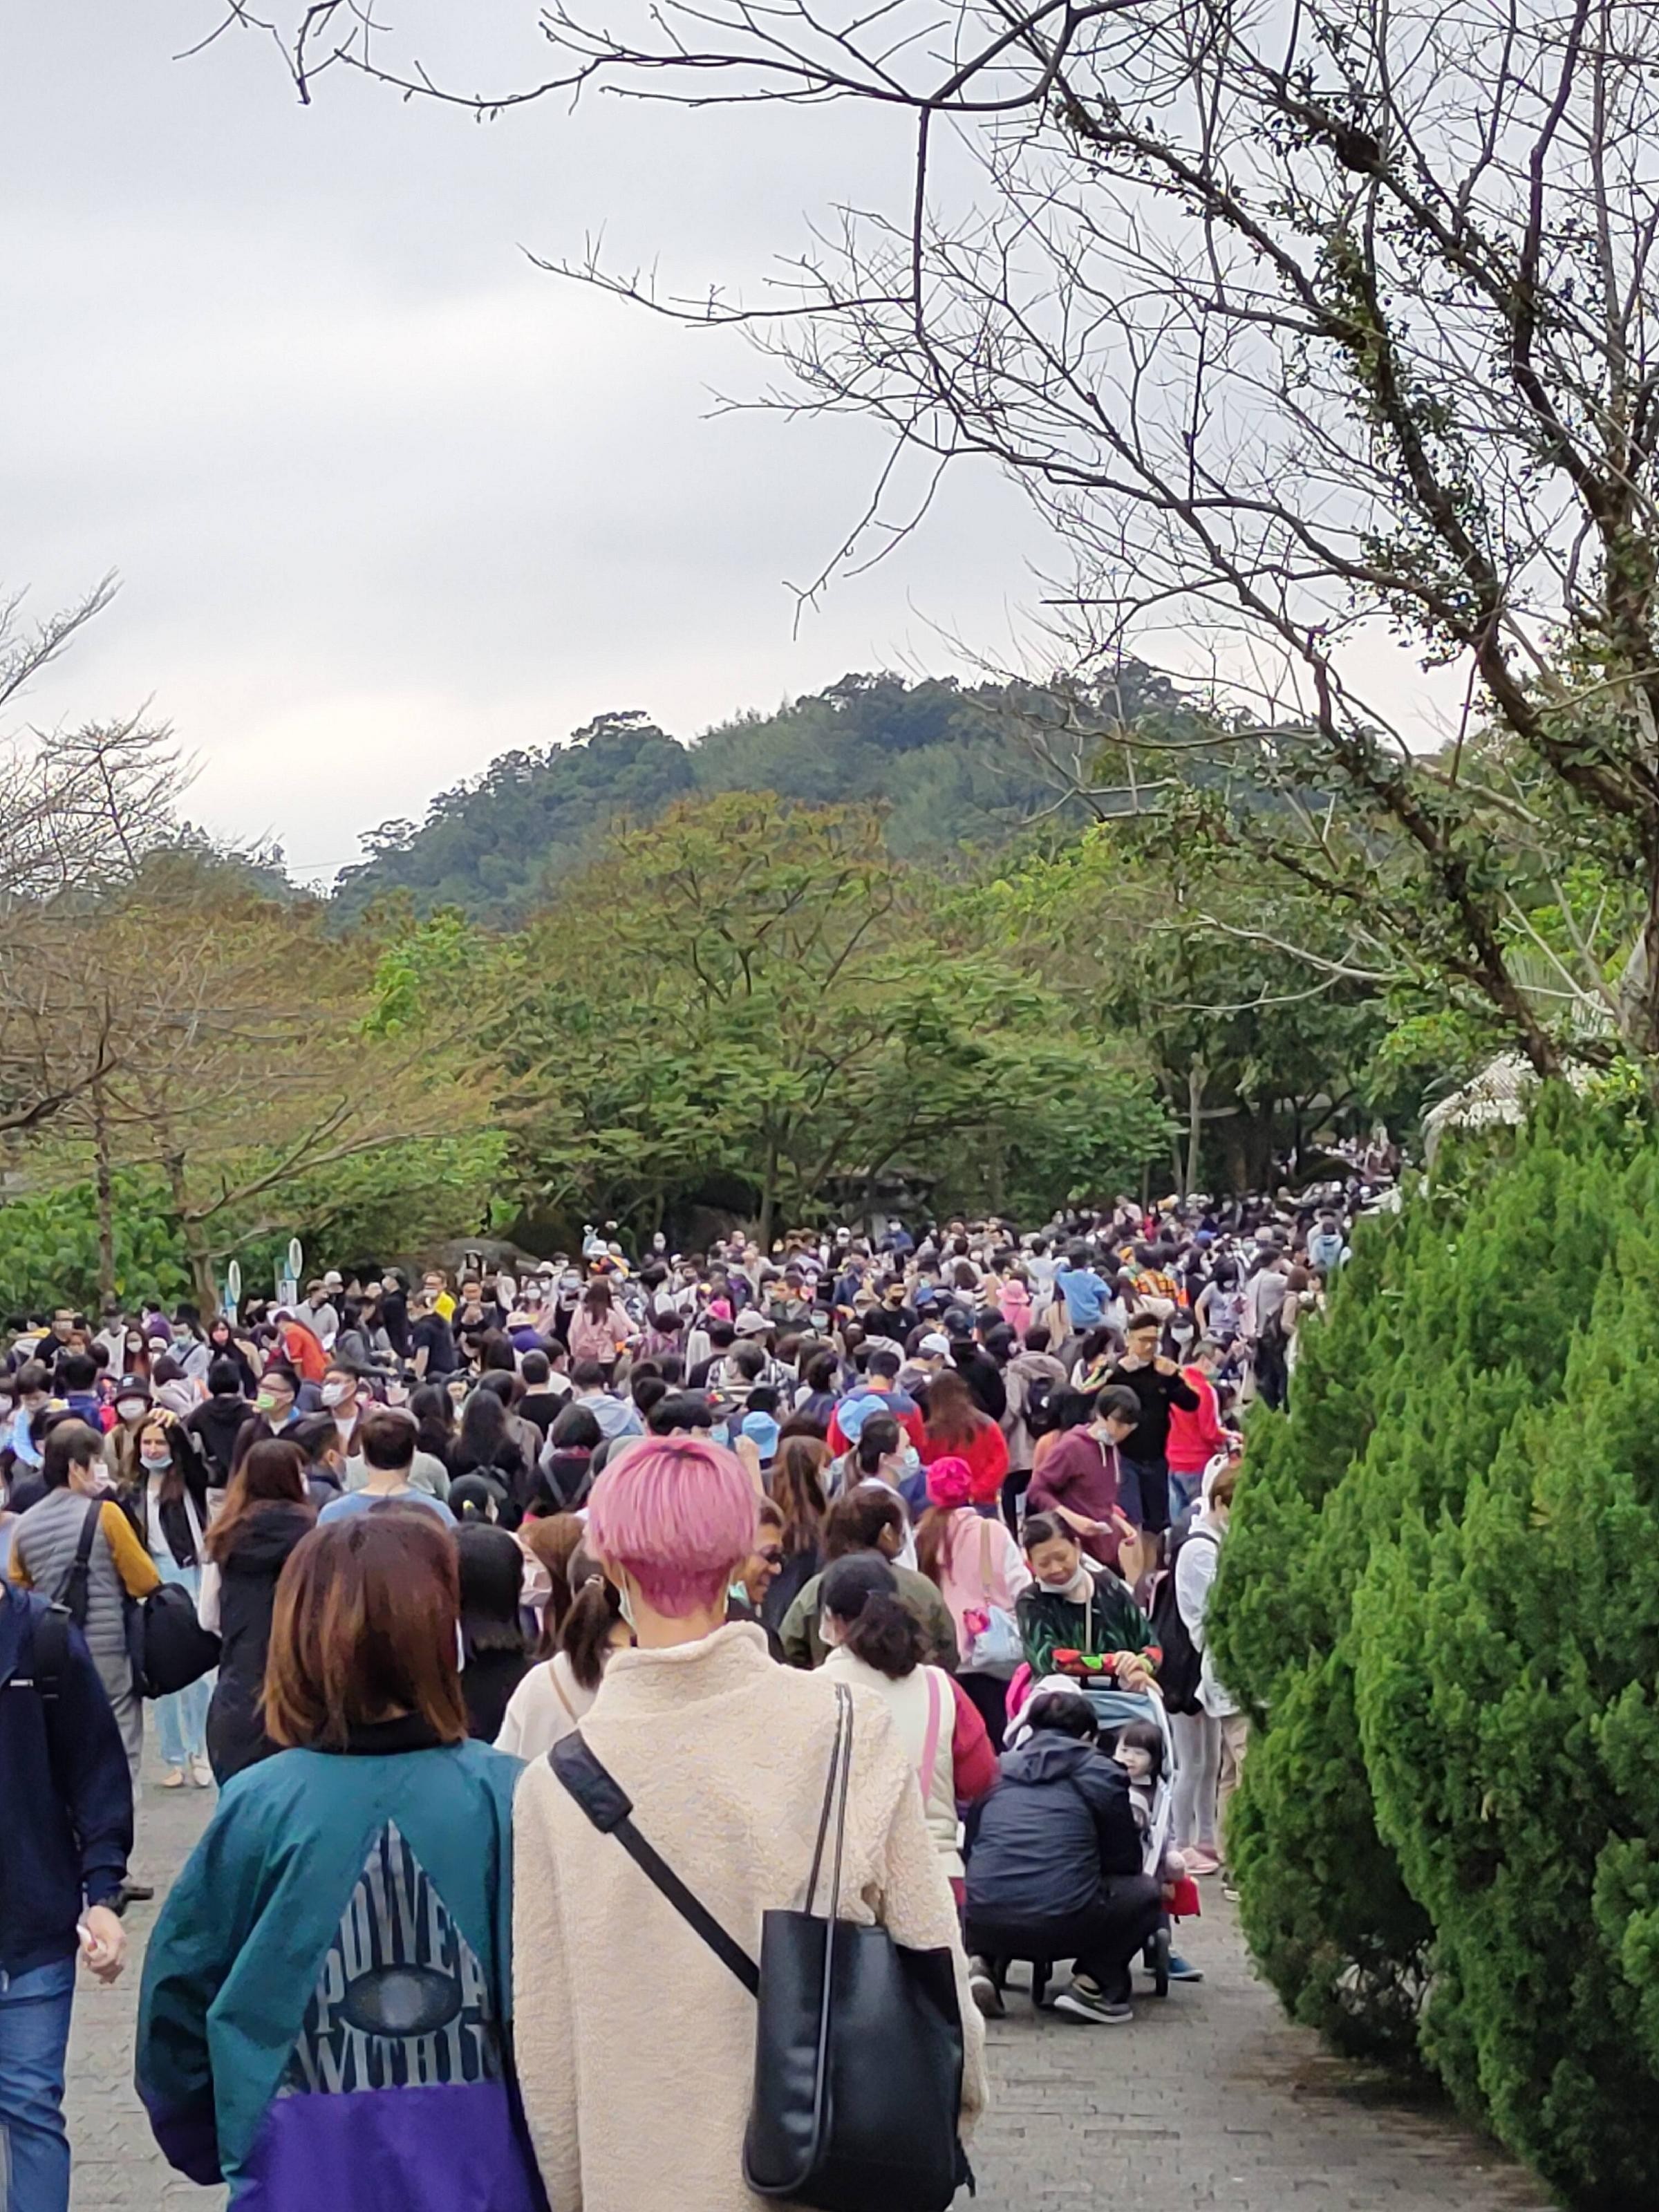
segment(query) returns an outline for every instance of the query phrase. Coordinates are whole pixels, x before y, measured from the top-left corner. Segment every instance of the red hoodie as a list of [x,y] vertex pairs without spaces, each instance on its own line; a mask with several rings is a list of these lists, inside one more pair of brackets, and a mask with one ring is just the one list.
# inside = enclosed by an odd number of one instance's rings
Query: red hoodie
[[1201,1474],[1212,1458],[1228,1447],[1229,1439],[1219,1421],[1218,1400],[1214,1387],[1196,1365],[1182,1368],[1182,1376],[1200,1401],[1197,1411],[1186,1411],[1172,1402],[1170,1408],[1167,1462],[1170,1473],[1188,1476]]
[[1000,1500],[1002,1483],[1009,1467],[1007,1443],[998,1424],[982,1414],[967,1447],[924,1437],[917,1445],[923,1466],[930,1466],[937,1460],[952,1455],[964,1458],[970,1470],[970,1502],[976,1505],[992,1504]]

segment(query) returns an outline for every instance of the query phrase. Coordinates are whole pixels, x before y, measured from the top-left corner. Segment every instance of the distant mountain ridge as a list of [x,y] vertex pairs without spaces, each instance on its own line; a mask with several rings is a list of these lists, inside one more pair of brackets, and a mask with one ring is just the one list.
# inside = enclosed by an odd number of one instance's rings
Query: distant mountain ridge
[[[523,919],[595,846],[618,816],[648,821],[681,798],[726,791],[766,791],[810,804],[880,801],[889,806],[889,845],[901,857],[1004,842],[1059,797],[1014,727],[1021,708],[1052,711],[1058,696],[1030,688],[852,673],[821,692],[789,702],[772,714],[744,714],[687,744],[665,732],[639,710],[603,714],[562,744],[500,755],[480,775],[434,798],[423,821],[392,820],[365,837],[368,857],[340,872],[335,902],[349,917],[389,893],[407,893],[421,910],[453,903],[481,920],[506,924]],[[1179,710],[1175,687],[1152,670],[1133,669],[1114,678],[1115,711]]]

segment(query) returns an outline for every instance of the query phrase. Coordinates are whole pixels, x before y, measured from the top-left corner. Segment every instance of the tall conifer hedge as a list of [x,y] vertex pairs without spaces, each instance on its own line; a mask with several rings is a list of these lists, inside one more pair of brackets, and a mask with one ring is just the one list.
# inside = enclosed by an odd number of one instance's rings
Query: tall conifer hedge
[[1362,1231],[1328,1317],[1306,1335],[1288,1416],[1257,1415],[1216,1595],[1215,1634],[1219,1669],[1259,1723],[1229,1838],[1250,1944],[1289,2010],[1345,2049],[1431,2069],[1461,2103],[1584,2212],[1659,2203],[1659,1148],[1622,1119],[1550,1095],[1527,1130],[1472,1145],[1442,1188]]

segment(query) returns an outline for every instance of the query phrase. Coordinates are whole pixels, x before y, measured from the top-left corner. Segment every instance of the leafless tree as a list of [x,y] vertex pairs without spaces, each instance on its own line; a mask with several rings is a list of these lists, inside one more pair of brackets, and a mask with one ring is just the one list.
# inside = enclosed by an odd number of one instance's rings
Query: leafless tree
[[[701,106],[877,105],[915,148],[908,187],[890,208],[850,204],[793,260],[788,284],[763,299],[681,298],[580,254],[549,264],[697,322],[747,321],[789,368],[788,404],[872,416],[936,469],[981,456],[1014,475],[1052,526],[1059,552],[1051,612],[1080,665],[1206,655],[1216,720],[1273,803],[1231,817],[1289,877],[1352,917],[1356,967],[1432,970],[1499,1023],[1546,1073],[1577,1050],[1622,1048],[1659,1065],[1659,368],[1653,255],[1659,216],[1659,17],[1639,0],[654,0],[599,21],[558,0],[544,13],[545,77],[480,93],[445,81],[362,0],[228,15],[276,41],[301,98],[347,70],[481,112],[604,91]],[[1387,640],[1436,670],[1462,706],[1432,750],[1379,663]],[[913,519],[887,509],[888,478],[848,558]]]

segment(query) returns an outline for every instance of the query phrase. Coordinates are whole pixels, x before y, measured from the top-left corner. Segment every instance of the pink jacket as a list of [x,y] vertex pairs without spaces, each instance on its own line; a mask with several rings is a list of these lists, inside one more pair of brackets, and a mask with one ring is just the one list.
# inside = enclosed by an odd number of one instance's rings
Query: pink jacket
[[[988,1519],[968,1506],[951,1515],[939,1554],[938,1583],[957,1630],[959,1647],[965,1652],[969,1641],[963,1630],[963,1613],[992,1607],[1012,1614],[1019,1595],[1034,1579],[1021,1552],[1000,1519]],[[988,1577],[982,1572],[982,1559],[988,1562]]]

